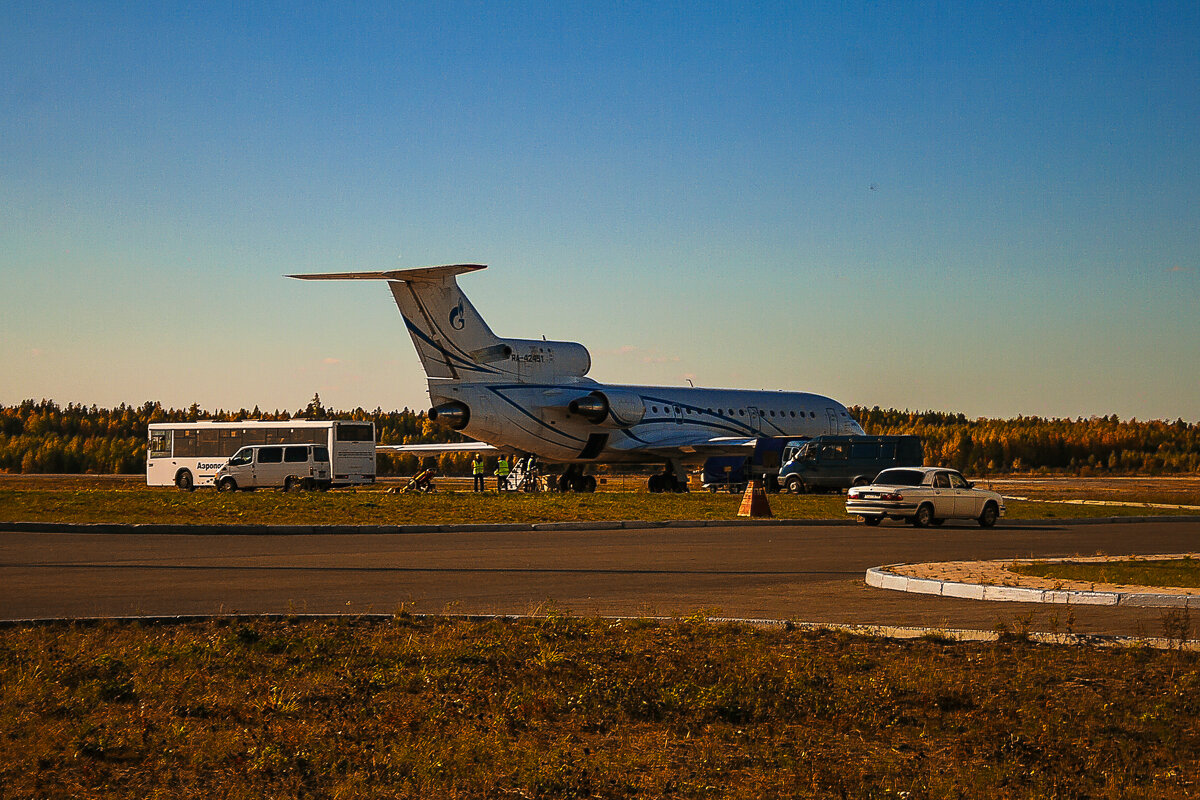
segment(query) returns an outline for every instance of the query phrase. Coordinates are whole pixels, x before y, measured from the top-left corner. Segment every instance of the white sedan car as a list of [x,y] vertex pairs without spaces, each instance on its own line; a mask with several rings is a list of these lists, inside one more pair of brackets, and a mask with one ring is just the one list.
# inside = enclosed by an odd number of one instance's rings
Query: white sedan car
[[882,470],[870,485],[849,489],[845,508],[848,514],[857,515],[861,523],[877,526],[885,517],[904,520],[918,527],[938,526],[948,519],[974,519],[983,527],[992,527],[998,518],[1005,515],[1005,505],[1001,495],[993,491],[977,488],[956,470],[934,467],[910,467]]

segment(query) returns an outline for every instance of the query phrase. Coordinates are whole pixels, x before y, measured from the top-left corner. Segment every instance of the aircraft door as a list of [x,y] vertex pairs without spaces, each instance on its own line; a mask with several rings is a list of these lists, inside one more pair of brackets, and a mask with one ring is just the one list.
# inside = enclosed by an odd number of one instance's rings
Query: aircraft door
[[761,420],[761,410],[753,406],[747,407],[748,420],[748,424],[753,434],[760,434],[762,425]]
[[827,408],[826,413],[828,430],[827,431],[828,434],[838,434],[838,419],[836,410],[832,408]]
[[673,405],[672,408],[673,419],[676,424],[682,424],[684,420],[684,412],[681,406],[677,405]]

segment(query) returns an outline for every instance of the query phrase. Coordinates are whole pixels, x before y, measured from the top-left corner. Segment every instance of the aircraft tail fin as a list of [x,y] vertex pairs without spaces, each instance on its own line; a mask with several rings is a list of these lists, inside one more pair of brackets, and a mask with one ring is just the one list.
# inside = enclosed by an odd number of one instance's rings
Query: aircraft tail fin
[[428,378],[477,382],[527,381],[557,376],[583,376],[590,366],[590,357],[581,344],[500,338],[495,335],[457,284],[457,275],[484,269],[482,264],[457,264],[385,271],[311,274],[286,276],[306,280],[386,280],[415,346]]
[[286,276],[306,280],[386,280],[429,378],[486,380],[489,374],[499,371],[487,365],[503,350],[503,343],[491,330],[458,286],[456,275],[486,268],[479,264],[458,264],[374,272],[329,273]]

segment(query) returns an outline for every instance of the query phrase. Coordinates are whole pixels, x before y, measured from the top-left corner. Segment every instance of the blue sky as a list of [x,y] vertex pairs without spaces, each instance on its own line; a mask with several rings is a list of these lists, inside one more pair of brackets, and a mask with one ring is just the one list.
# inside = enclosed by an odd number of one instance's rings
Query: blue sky
[[1200,7],[1195,3],[864,4],[536,3],[336,4],[4,3],[0,8],[0,404],[40,397],[105,405],[156,399],[173,406],[300,408],[317,391],[329,406],[425,407],[424,376],[384,285],[290,282],[282,274],[477,262],[491,266],[461,282],[497,334],[580,341],[591,349],[596,380],[818,391],[848,404],[961,411],[972,416],[1038,415],[1200,419]]

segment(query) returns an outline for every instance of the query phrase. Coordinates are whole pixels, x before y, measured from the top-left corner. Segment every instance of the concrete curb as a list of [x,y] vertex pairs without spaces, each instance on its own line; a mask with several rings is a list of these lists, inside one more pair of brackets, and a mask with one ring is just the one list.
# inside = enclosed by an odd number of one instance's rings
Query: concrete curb
[[1134,607],[1154,607],[1200,609],[1200,595],[1163,594],[1150,592],[1131,592],[1043,589],[1028,587],[979,584],[923,578],[914,578],[897,573],[892,569],[906,565],[895,564],[867,569],[865,580],[867,584],[876,588],[913,593],[986,601]]
[[[791,519],[781,518],[759,519],[736,518],[724,520],[669,520],[665,521],[617,520],[517,523],[466,523],[438,525],[269,525],[263,524],[229,525],[125,523],[0,522],[0,529],[8,532],[45,533],[188,535],[265,535],[288,536],[319,535],[365,535],[480,532],[613,530],[725,527],[767,527],[858,526],[854,518],[820,519]],[[1200,516],[1159,515],[1152,516],[1056,519],[1005,519],[998,527],[1021,525],[1057,525],[1064,526],[1119,523],[1178,522],[1199,523]]]

